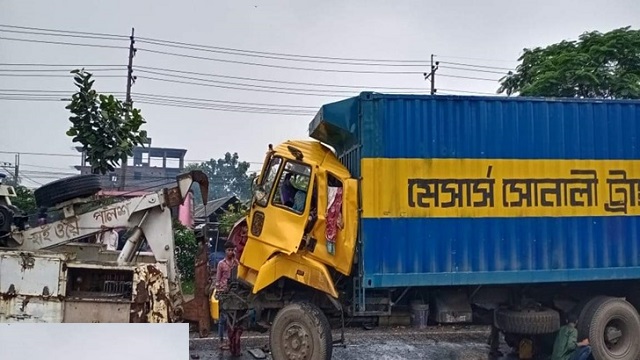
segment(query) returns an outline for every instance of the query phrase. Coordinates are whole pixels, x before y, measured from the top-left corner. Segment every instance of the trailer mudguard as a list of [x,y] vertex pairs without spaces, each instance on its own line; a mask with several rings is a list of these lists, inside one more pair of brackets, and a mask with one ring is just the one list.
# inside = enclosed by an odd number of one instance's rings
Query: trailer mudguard
[[317,261],[296,253],[289,255],[280,253],[268,259],[260,269],[253,287],[253,293],[256,294],[284,276],[288,278],[328,294],[335,298],[339,297],[326,266]]

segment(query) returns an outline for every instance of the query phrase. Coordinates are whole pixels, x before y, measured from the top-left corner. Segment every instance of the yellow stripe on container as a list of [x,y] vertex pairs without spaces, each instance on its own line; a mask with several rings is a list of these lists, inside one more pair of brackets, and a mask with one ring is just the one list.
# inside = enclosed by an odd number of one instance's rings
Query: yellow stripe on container
[[361,160],[363,217],[368,218],[393,217],[543,217],[603,216],[640,215],[640,160],[563,160],[495,159],[413,159],[391,158],[366,158]]

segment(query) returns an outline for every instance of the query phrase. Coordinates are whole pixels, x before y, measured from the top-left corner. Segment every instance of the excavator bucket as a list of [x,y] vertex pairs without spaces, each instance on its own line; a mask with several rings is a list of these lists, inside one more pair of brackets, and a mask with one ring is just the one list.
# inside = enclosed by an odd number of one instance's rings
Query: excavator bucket
[[209,188],[209,180],[206,174],[200,170],[193,170],[189,172],[181,174],[177,176],[178,187],[170,189],[168,189],[166,193],[167,205],[171,207],[183,204],[193,183],[198,183],[202,197],[203,204],[206,205],[207,203]]

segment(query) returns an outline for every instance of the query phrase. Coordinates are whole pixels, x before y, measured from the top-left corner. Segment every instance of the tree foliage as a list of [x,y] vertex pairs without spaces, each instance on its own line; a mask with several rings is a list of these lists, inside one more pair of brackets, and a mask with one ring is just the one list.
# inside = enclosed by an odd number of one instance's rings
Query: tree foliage
[[[231,195],[235,195],[242,200],[248,200],[251,196],[251,183],[256,174],[248,174],[250,165],[248,162],[240,161],[237,153],[232,154],[227,152],[224,157],[216,160],[212,159],[206,162],[189,166],[188,170],[198,169],[203,171],[209,177],[209,200],[216,199]],[[201,198],[198,188],[194,190],[194,198],[199,203]]]
[[72,141],[80,143],[87,155],[87,160],[91,166],[92,174],[105,174],[114,170],[117,165],[127,156],[133,156],[133,147],[145,144],[147,135],[146,130],[139,130],[145,122],[139,110],[134,108],[128,103],[123,103],[112,95],[98,94],[93,88],[92,74],[83,70],[73,70],[75,85],[79,88],[66,107],[73,114],[69,119],[72,124],[71,128],[67,131],[67,135],[73,138]]
[[198,248],[197,240],[194,232],[183,225],[178,221],[174,219],[173,224],[175,247],[175,251],[176,265],[183,281],[189,281],[194,279],[195,275],[195,259]]
[[225,210],[223,214],[219,217],[219,231],[222,236],[226,236],[230,233],[232,228],[234,224],[242,218],[247,216],[249,208],[245,204],[241,204],[237,206],[230,205],[228,210]]
[[18,208],[22,211],[27,214],[32,214],[36,213],[37,209],[34,193],[33,191],[26,187],[21,185],[17,185],[13,187],[17,196],[12,198],[11,199],[12,204]]
[[515,73],[511,72],[500,80],[501,85],[497,92],[509,95],[517,93],[522,96],[622,99],[640,98],[640,30],[631,30],[629,26],[604,33],[593,31],[582,34],[577,41],[564,41],[542,48],[524,49],[523,55],[519,58],[520,64],[516,69]]

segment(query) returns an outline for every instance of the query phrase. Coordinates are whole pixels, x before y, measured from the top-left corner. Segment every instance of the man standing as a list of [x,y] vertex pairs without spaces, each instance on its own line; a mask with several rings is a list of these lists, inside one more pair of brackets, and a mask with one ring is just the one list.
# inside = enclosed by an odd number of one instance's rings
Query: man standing
[[[235,257],[235,246],[231,241],[227,241],[224,246],[225,250],[225,258],[220,261],[217,266],[216,279],[215,286],[216,294],[224,293],[228,291],[228,282],[231,276],[232,271],[237,267],[238,263]],[[227,316],[221,308],[218,326],[218,333],[221,345],[219,349],[225,350],[229,350],[229,344],[223,343],[225,330],[227,321]]]
[[102,231],[103,231],[100,235],[98,239],[98,243],[106,245],[107,250],[116,251],[118,247],[119,234],[116,230],[112,228],[108,229],[106,226],[102,225]]
[[588,338],[578,342],[577,338],[578,334],[576,327],[577,323],[577,317],[573,314],[569,314],[567,320],[567,324],[561,327],[554,343],[551,360],[588,360],[591,356],[591,350]]

